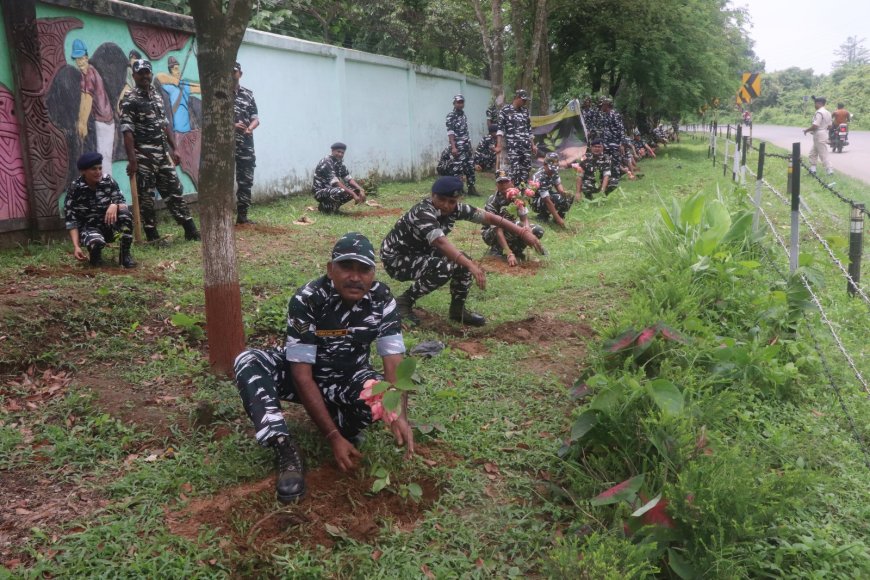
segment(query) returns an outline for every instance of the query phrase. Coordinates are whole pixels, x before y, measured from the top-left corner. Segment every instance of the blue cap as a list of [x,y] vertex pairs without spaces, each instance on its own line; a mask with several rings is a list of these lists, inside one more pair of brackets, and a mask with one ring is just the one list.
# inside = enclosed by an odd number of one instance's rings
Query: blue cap
[[102,164],[103,156],[97,152],[86,152],[80,156],[77,162],[77,168],[80,170],[85,170],[98,165]]
[[463,194],[463,183],[461,179],[455,176],[441,176],[434,183],[431,190],[433,194],[441,195],[447,197],[456,197]]
[[346,152],[347,146],[342,142],[336,142],[331,145],[331,149],[334,150],[345,150]]
[[84,42],[79,39],[75,39],[72,45],[71,58],[76,59],[88,55],[88,51],[86,46]]

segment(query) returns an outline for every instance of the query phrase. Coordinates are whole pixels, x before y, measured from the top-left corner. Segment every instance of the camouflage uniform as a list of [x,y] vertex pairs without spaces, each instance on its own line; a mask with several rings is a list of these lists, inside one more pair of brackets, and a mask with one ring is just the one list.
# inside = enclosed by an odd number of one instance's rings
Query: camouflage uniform
[[483,224],[484,211],[464,203],[458,203],[455,213],[443,217],[430,198],[425,198],[398,220],[381,245],[380,254],[385,269],[392,278],[401,281],[415,280],[405,294],[414,301],[442,286],[449,280],[451,296],[462,301],[466,299],[472,283],[472,276],[469,270],[442,256],[431,243],[438,238],[449,234],[458,219]]
[[82,176],[74,180],[67,191],[65,203],[65,221],[67,230],[78,229],[80,245],[90,250],[103,247],[114,240],[116,233],[120,233],[121,247],[129,250],[132,243],[133,220],[130,209],[118,210],[116,223],[110,225],[105,223],[106,212],[111,204],[127,204],[116,181],[110,175],[103,175],[93,191]]
[[524,106],[517,109],[511,104],[502,107],[499,116],[498,127],[498,135],[504,136],[508,162],[510,166],[509,172],[513,182],[518,186],[527,183],[532,164],[531,151],[531,123],[528,109]]
[[[237,190],[237,205],[240,210],[247,210],[251,204],[251,191],[253,184],[256,161],[253,134],[247,134],[243,131],[235,131],[235,155]],[[243,123],[248,127],[258,116],[257,106],[252,91],[240,85],[235,93],[234,108],[234,123]]]
[[619,180],[612,173],[612,160],[606,153],[597,158],[590,152],[581,160],[580,165],[583,169],[582,184],[581,188],[584,195],[587,199],[592,199],[593,195],[600,191],[600,186],[596,182],[596,171],[600,176],[601,181],[608,175],[610,178],[605,194],[608,194],[618,186]]
[[440,156],[439,161],[436,167],[436,173],[441,176],[446,176],[453,175],[453,159],[450,147],[448,145],[442,152]]
[[375,282],[366,296],[351,307],[345,306],[328,276],[322,276],[301,287],[289,302],[285,349],[246,350],[237,357],[234,364],[236,381],[246,411],[254,425],[257,442],[265,446],[273,436],[289,436],[289,431],[280,409],[280,399],[301,404],[290,371],[291,363],[312,364],[312,372],[330,415],[343,436],[350,440],[373,422],[370,408],[359,396],[366,382],[372,379],[383,380],[383,376],[372,368],[370,360],[371,343],[375,342],[379,356],[405,353],[396,301],[385,284]]
[[135,86],[124,98],[120,105],[120,125],[122,133],[129,132],[133,134],[138,169],[136,178],[141,218],[149,239],[155,238],[148,231],[156,232],[156,213],[154,203],[154,192],[159,193],[164,200],[170,213],[177,223],[188,228],[187,222],[192,220],[188,206],[182,196],[183,189],[168,151],[163,128],[168,124],[161,99],[152,86],[147,91]]
[[549,210],[544,200],[548,197],[552,200],[559,216],[564,218],[572,206],[574,199],[573,195],[564,195],[558,192],[557,186],[561,185],[561,179],[557,169],[553,171],[552,175],[548,175],[543,167],[536,171],[531,181],[539,182],[539,187],[534,197],[531,198],[531,204],[535,211],[543,218],[547,219],[550,217]]
[[599,111],[601,128],[602,134],[600,136],[605,147],[605,152],[613,157],[620,155],[619,148],[626,134],[624,124],[621,115],[617,112],[613,110],[606,113]]
[[602,130],[601,123],[602,119],[600,111],[590,106],[581,110],[587,133],[586,138],[589,140],[602,137]]
[[458,151],[458,155],[452,158],[452,172],[448,175],[465,176],[466,180],[466,184],[470,190],[475,184],[476,177],[467,118],[463,110],[454,108],[446,117],[446,125],[448,136],[453,135],[455,145]]
[[353,199],[351,195],[335,185],[340,180],[346,184],[353,179],[343,162],[330,155],[322,159],[316,167],[313,182],[314,196],[317,201],[322,212],[337,212],[341,206]]
[[[514,223],[519,227],[524,227],[524,222],[511,214],[509,209],[513,202],[509,200],[501,193],[497,191],[488,198],[485,207],[485,211],[499,216]],[[519,259],[524,258],[524,250],[529,246],[519,236],[507,230],[503,230],[504,237],[511,251]],[[481,232],[483,240],[495,253],[501,254],[502,250],[497,235],[497,226],[484,225]],[[535,224],[530,224],[530,229],[539,240],[544,234],[544,228]],[[518,210],[518,217],[526,216],[528,209]]]
[[496,142],[495,138],[491,135],[487,133],[481,140],[475,151],[474,160],[475,165],[480,166],[481,170],[486,171],[494,171],[496,163],[496,155],[494,149]]

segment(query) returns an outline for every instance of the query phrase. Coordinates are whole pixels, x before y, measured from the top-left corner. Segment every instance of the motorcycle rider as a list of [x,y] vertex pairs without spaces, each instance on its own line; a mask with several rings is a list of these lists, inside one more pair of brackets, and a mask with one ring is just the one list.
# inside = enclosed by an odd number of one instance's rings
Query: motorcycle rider
[[[852,115],[845,109],[845,105],[842,103],[837,103],[837,109],[832,114],[832,123],[830,130],[829,139],[832,145],[838,142],[838,132],[841,124],[848,124],[851,120]],[[848,139],[841,144],[844,145],[848,145]]]

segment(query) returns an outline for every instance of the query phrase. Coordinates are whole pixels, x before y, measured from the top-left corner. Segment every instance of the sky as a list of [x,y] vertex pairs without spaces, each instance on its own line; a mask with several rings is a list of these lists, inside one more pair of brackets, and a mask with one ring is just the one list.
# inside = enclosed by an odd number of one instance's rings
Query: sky
[[794,66],[813,69],[815,74],[829,74],[838,57],[833,53],[850,36],[866,39],[862,45],[870,50],[870,0],[835,0],[827,2],[816,0],[732,0],[732,6],[747,8],[753,25],[747,29],[754,42],[754,51],[765,63],[767,72],[783,70]]

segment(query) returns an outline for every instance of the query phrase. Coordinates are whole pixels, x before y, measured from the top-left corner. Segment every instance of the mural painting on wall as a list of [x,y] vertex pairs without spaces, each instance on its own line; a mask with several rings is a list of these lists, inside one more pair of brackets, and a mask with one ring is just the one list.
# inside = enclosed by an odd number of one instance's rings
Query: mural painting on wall
[[14,107],[14,96],[9,88],[0,83],[0,220],[4,220],[27,217],[27,195],[24,166],[19,137],[19,127]]
[[[123,48],[114,42],[106,41],[94,47],[76,36],[76,30],[85,26],[78,18],[45,18],[38,21],[42,51],[45,86],[49,87],[46,102],[51,121],[65,136],[67,179],[63,187],[79,175],[75,162],[84,151],[97,151],[103,155],[103,171],[112,173],[112,161],[123,161],[127,158],[118,121],[120,100],[134,87],[131,65],[132,61],[141,58],[159,59],[171,51],[183,48],[190,38],[188,34],[128,23],[130,46]],[[155,90],[163,100],[170,127],[174,132],[182,169],[197,185],[200,150],[201,105],[199,84],[185,79],[184,75],[186,66],[194,66],[192,42],[183,58],[183,65],[173,56],[169,56],[167,72],[155,72]],[[70,54],[64,54],[66,37],[72,38]],[[43,35],[43,30],[57,30],[60,22],[63,33]],[[126,176],[114,176],[120,181],[126,181]]]

